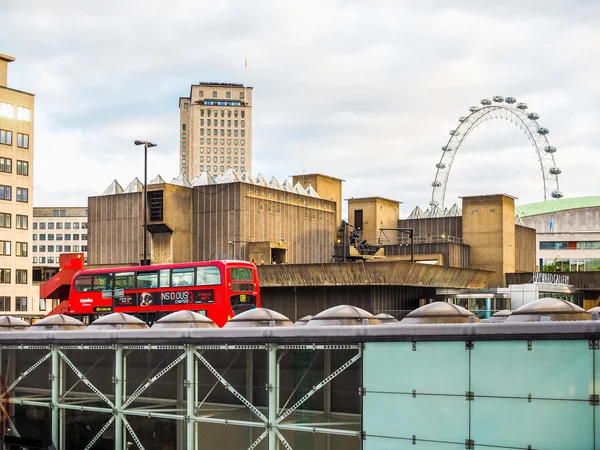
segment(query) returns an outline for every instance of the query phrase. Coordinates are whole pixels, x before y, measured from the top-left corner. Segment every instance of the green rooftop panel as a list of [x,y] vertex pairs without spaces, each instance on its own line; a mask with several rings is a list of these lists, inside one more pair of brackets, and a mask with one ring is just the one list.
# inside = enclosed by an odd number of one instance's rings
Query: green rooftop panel
[[552,200],[517,206],[515,208],[516,215],[520,217],[525,217],[538,215],[561,211],[572,209],[588,208],[595,207],[600,207],[600,196],[587,196],[589,197],[565,198]]

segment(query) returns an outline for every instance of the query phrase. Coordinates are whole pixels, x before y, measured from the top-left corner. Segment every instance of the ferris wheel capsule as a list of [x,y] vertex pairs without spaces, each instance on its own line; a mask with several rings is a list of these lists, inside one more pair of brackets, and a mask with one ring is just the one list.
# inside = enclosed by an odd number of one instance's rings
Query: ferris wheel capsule
[[442,183],[441,185],[441,182],[435,181],[430,184],[434,187],[441,187]]
[[472,112],[475,112],[479,110],[480,108],[477,106],[472,106],[468,109]]
[[447,167],[446,164],[442,163],[437,163],[436,166],[436,168],[441,169],[445,169]]
[[554,198],[561,198],[563,197],[563,193],[559,190],[554,190],[556,191],[552,191],[551,196]]
[[482,99],[480,102],[481,104],[485,106],[490,105],[492,104],[491,100],[487,99]]
[[517,103],[516,107],[519,109],[524,110],[528,108],[528,107],[527,103],[521,102],[519,103]]
[[555,146],[546,146],[545,145],[544,150],[546,153],[551,153],[551,154],[556,152],[557,150]]
[[537,133],[543,135],[545,135],[549,133],[549,131],[548,129],[544,127],[541,127],[537,129]]
[[557,167],[553,167],[549,169],[549,173],[553,175],[557,175],[561,173],[561,169]]
[[448,152],[452,151],[452,148],[451,148],[447,146],[443,146],[442,149],[444,152]]
[[533,113],[529,113],[527,117],[530,119],[534,120],[538,120],[540,117],[538,113],[532,112]]
[[506,97],[505,100],[506,103],[513,104],[517,101],[516,100],[514,97]]
[[466,118],[465,116],[460,116],[458,120],[462,123],[463,122],[467,119]]
[[504,98],[501,96],[494,96],[493,99],[494,102],[499,102],[499,103],[504,101]]

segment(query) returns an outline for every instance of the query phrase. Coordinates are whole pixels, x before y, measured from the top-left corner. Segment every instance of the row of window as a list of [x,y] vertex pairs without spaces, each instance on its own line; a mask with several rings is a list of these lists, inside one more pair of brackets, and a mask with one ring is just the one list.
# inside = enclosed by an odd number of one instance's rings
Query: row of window
[[[27,269],[15,269],[15,284],[27,284]],[[4,268],[0,268],[0,283],[5,284],[10,284],[12,281],[11,273],[11,269]]]
[[[213,152],[215,155],[218,154],[218,147],[213,147]],[[223,156],[225,153],[225,148],[221,146],[220,151],[220,152]],[[210,155],[211,149],[210,147],[206,147],[206,153]],[[200,147],[199,150],[201,154],[204,153],[205,149],[204,147]],[[237,155],[238,153],[238,148],[233,148],[233,153]],[[231,154],[232,153],[232,149],[231,148],[227,148],[227,154]],[[241,147],[240,152],[241,154],[245,154],[245,149]]]
[[[12,228],[12,215],[9,213],[4,213],[0,212],[0,228]],[[28,230],[28,216],[16,214],[16,229]]]
[[[0,144],[10,146],[12,146],[13,138],[13,132],[8,130],[4,130],[0,129]],[[17,133],[17,147],[27,149],[29,148],[29,135],[20,133]]]
[[[224,130],[226,129],[220,129],[220,136],[225,136],[225,131],[227,131],[227,136],[231,136],[232,134],[232,130],[230,129]],[[204,136],[205,130],[204,128],[200,128],[200,136]],[[238,130],[234,128],[233,132],[233,136],[237,137],[238,135]],[[240,136],[243,137],[245,136],[245,130],[239,130]],[[206,133],[207,136],[211,136],[211,129],[207,128],[209,129],[206,129]],[[219,134],[219,130],[215,129],[214,130],[214,136],[218,136]]]
[[[219,126],[219,120],[217,119],[206,119],[206,126],[209,127],[214,126],[212,125],[213,123],[215,127]],[[238,127],[238,122],[243,129],[245,126],[245,120],[237,121],[239,120],[233,120],[233,125],[234,127]],[[225,119],[221,119],[220,121],[220,125],[221,127],[225,127]],[[232,125],[232,120],[228,118],[227,123],[227,127],[231,127]],[[200,119],[200,125],[202,128],[205,124],[205,119]]]
[[[227,169],[225,169],[225,166],[221,165],[222,166],[218,166],[214,165],[212,170],[215,172],[225,172],[225,170],[229,170],[233,168],[234,172],[238,172],[238,167],[239,166],[227,166]],[[209,165],[204,166],[206,165],[201,164],[199,167],[200,170],[203,171],[205,170],[209,172],[211,171],[211,166]],[[245,166],[240,166],[239,171],[244,172],[246,171]],[[185,164],[185,161],[183,161],[183,164]]]
[[[238,157],[233,157],[233,161],[236,165],[238,162]],[[216,155],[213,159],[213,162],[217,163],[219,159]],[[225,157],[221,156],[220,158],[220,162],[223,163],[225,162]],[[243,165],[245,162],[245,158],[241,156],[240,161]],[[231,163],[232,162],[232,158],[231,157],[227,157],[227,163]],[[212,157],[208,156],[206,158],[206,162],[211,162],[211,158]],[[200,162],[204,162],[204,156],[200,156]]]
[[[8,173],[12,173],[13,169],[12,159],[10,158],[0,157],[0,172]],[[17,160],[16,171],[17,175],[29,176],[29,162],[25,161]]]
[[[163,269],[158,271],[126,272],[111,274],[83,275],[76,278],[74,286],[77,292],[99,291],[110,289],[139,289],[163,287],[176,287],[210,285],[217,285],[221,284],[221,274],[217,266],[205,266],[193,268],[195,267],[171,269]],[[252,271],[249,269],[241,269],[250,272],[249,280],[252,280]]]
[[600,258],[562,258],[560,259],[546,259],[540,260],[540,271],[544,266],[551,265],[555,265],[557,269],[561,272],[590,271],[596,271],[600,270]]
[[[218,92],[216,91],[212,91],[212,96],[213,98],[217,98],[218,96]],[[231,99],[231,93],[230,91],[226,91],[226,99]],[[244,98],[244,91],[241,91],[239,94],[239,98],[243,100]],[[199,95],[202,99],[204,96],[204,92],[203,90],[199,90]]]
[[[28,242],[15,242],[15,255],[18,257],[28,257]],[[11,241],[6,241],[0,240],[0,256],[11,256]]]
[[600,241],[543,241],[539,243],[539,249],[543,250],[600,250]]
[[[15,109],[13,104],[8,103],[4,102],[0,102],[0,117],[11,119],[15,119]],[[16,118],[17,120],[29,122],[31,119],[30,109],[26,107],[21,106],[17,106],[17,111]]]
[[[212,138],[212,144],[217,146],[220,142],[220,145],[225,145],[225,139],[221,138],[219,143],[219,139],[215,138]],[[233,139],[233,144],[234,146],[238,146],[238,141],[240,145],[245,145],[245,139]],[[206,143],[207,145],[211,145],[211,138],[206,138]],[[203,145],[205,144],[205,138],[200,138],[200,144]],[[232,139],[227,139],[227,144],[228,146],[232,145]]]
[[[53,222],[39,222],[33,222],[33,229],[46,229],[46,227],[49,229],[64,229],[80,229],[80,222],[56,222],[56,224]],[[81,229],[87,229],[88,227],[87,221],[86,223],[81,223]]]
[[[4,200],[8,201],[12,200],[12,186],[0,185],[0,200]],[[26,203],[28,202],[28,189],[24,188],[16,187],[16,201]]]
[[[206,117],[213,117],[217,118],[219,115],[219,110],[221,118],[225,117],[226,114],[229,119],[232,115],[232,110],[204,109],[200,109],[200,116],[204,118],[206,110]],[[238,118],[238,113],[243,120],[245,117],[245,111],[233,110],[233,114],[234,118]]]
[[[27,311],[27,297],[23,297],[17,296],[15,299],[15,306],[14,311],[22,312]],[[11,296],[0,296],[0,311],[12,311],[11,304]],[[46,311],[46,299],[40,299],[40,311]]]
[[[48,252],[52,253],[56,251],[56,252],[61,253],[64,251],[65,253],[76,252],[80,252],[80,246],[76,245],[70,246],[72,245],[47,245],[49,246],[43,245],[32,245],[32,252],[35,253],[39,252],[42,253]],[[81,252],[87,252],[88,245],[81,245]]]
[[81,240],[87,240],[89,235],[85,234],[55,234],[33,234],[33,239],[34,241],[38,240],[42,241],[49,240],[47,241],[60,240],[65,240],[69,241],[70,240],[79,240],[81,236]]

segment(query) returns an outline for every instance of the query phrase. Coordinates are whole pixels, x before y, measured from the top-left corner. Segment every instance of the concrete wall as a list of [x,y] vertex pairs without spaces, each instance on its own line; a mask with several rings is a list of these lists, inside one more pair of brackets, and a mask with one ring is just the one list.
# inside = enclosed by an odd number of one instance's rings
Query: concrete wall
[[[287,249],[286,260],[291,263],[305,263],[328,262],[332,258],[335,233],[335,203],[324,200],[245,183],[227,183],[190,188],[167,184],[149,186],[149,190],[164,190],[163,208],[164,220],[160,223],[150,221],[148,226],[165,232],[148,233],[148,252],[154,264],[219,259],[237,259],[250,260],[248,245],[253,242],[275,242],[277,247]],[[89,223],[88,262],[90,266],[138,265],[142,257],[143,237],[142,193],[132,193],[93,197],[89,198]]]
[[514,198],[502,195],[463,197],[462,220],[462,228],[464,241],[471,247],[470,254],[470,266],[475,269],[488,270],[496,273],[491,277],[489,287],[505,287],[504,273],[509,272],[515,272],[515,250],[516,242],[515,233]]
[[[423,256],[432,255],[440,255],[440,264],[448,267],[469,268],[469,246],[463,243],[447,242],[437,242],[431,243],[414,244],[414,248],[415,260],[421,260]],[[391,257],[403,255],[410,259],[411,248],[409,243],[400,245],[385,245],[385,257]]]
[[532,228],[516,225],[515,228],[515,250],[516,248],[515,257],[516,257],[515,264],[515,272],[531,272],[536,270],[536,250],[537,246],[536,239],[536,231]]
[[[348,222],[352,225],[356,226],[355,221],[355,211],[359,210],[363,210],[363,229],[361,233],[362,239],[366,239],[369,243],[376,243],[380,236],[380,228],[398,228],[400,202],[379,197],[371,197],[369,198],[355,198],[348,200]],[[385,241],[391,243],[396,243],[398,240],[398,233],[394,231],[385,231],[386,238],[382,236]]]
[[560,211],[544,214],[526,217],[521,217],[522,223],[526,226],[531,227],[536,229],[538,233],[544,233],[549,232],[549,225],[551,218],[553,222],[553,232],[600,231],[600,207],[593,207],[591,208],[583,208]]
[[[415,236],[419,236],[435,238],[439,238],[443,235],[450,237],[462,238],[462,217],[456,217],[431,218],[423,219],[406,219],[398,220],[398,227],[403,228],[413,228]],[[409,239],[405,234],[404,239]]]
[[336,218],[335,223],[338,227],[341,222],[342,218],[343,199],[342,198],[342,181],[344,180],[320,174],[304,174],[293,176],[293,182],[294,186],[298,181],[305,189],[310,185],[316,190],[320,197],[322,199],[335,202]]
[[[143,257],[143,212],[142,193],[133,193],[92,197],[88,197],[88,266],[109,265],[113,266],[128,265],[138,265]],[[149,243],[151,238],[149,233]]]

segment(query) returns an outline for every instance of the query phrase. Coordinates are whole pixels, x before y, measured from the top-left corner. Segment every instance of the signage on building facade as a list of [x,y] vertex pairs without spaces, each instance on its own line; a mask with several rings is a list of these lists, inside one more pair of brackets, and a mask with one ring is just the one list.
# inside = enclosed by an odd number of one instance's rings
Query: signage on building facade
[[543,283],[558,284],[564,284],[569,285],[569,275],[551,273],[537,272],[533,272],[533,282]]

